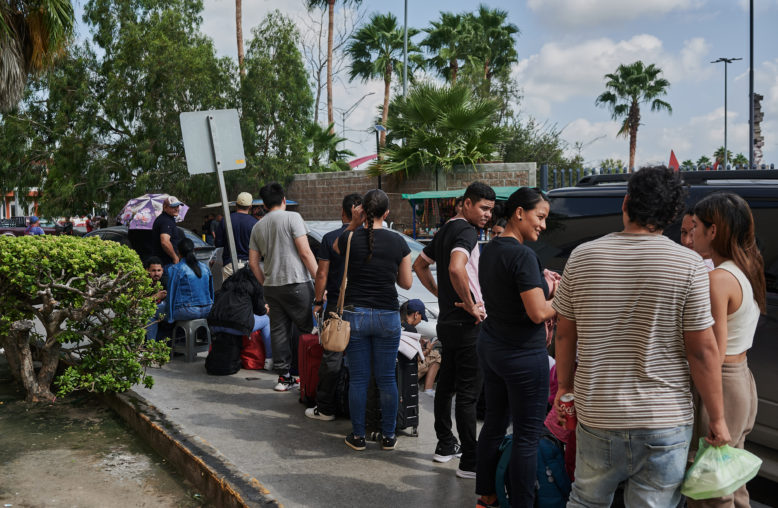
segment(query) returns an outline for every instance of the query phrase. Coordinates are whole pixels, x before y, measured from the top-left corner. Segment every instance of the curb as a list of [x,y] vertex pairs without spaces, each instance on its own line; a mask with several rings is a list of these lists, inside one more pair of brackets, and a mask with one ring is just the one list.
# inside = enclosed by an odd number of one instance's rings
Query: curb
[[113,410],[157,452],[171,464],[211,502],[217,507],[232,508],[283,507],[257,479],[242,473],[217,450],[197,436],[189,435],[134,391],[130,390],[122,394],[104,394],[99,397]]

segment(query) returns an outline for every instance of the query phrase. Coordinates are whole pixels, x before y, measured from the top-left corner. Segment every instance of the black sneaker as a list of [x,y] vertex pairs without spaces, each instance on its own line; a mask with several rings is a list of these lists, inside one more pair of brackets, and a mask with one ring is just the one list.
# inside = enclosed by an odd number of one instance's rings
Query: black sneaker
[[352,433],[345,438],[345,443],[350,447],[355,450],[360,451],[365,450],[366,446],[366,442],[364,437],[360,437],[355,435]]
[[460,445],[457,443],[447,446],[439,443],[435,450],[433,459],[435,462],[444,463],[449,461],[455,458],[459,458],[462,454],[460,450]]
[[392,450],[396,448],[397,439],[396,436],[390,437],[385,437],[381,436],[380,443],[381,441],[381,446],[382,450]]

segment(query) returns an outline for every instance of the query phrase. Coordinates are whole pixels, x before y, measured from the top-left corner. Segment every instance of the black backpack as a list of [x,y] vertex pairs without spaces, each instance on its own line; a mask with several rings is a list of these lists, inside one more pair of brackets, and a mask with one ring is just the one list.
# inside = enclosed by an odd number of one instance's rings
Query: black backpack
[[220,332],[212,333],[211,348],[206,359],[205,364],[206,371],[212,375],[232,375],[239,371],[241,367],[241,362],[242,336]]

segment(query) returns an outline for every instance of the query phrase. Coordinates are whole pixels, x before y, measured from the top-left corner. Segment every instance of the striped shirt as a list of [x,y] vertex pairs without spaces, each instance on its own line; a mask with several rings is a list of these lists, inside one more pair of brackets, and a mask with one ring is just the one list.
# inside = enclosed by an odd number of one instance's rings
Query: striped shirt
[[662,235],[613,233],[575,248],[569,259],[552,305],[561,316],[576,322],[578,366],[575,374],[574,393],[578,420],[585,425],[604,429],[667,428],[693,423],[693,416],[689,369],[685,354],[683,332],[703,330],[713,325],[710,309],[708,272],[699,255]]

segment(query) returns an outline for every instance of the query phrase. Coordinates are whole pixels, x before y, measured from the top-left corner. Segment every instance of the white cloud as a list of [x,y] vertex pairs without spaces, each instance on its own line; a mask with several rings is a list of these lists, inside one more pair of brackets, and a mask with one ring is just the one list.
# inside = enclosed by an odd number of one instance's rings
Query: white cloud
[[565,43],[551,42],[543,45],[538,53],[520,61],[515,67],[514,74],[524,92],[524,106],[532,114],[539,116],[548,116],[553,108],[553,104],[562,103],[572,98],[587,97],[593,102],[598,95],[604,91],[604,75],[613,71],[621,64],[642,60],[646,63],[656,63],[663,68],[663,76],[673,84],[685,80],[697,81],[707,79],[713,71],[707,63],[706,56],[711,46],[702,37],[687,40],[678,54],[673,54],[666,51],[661,40],[654,35],[640,34],[628,40],[616,41],[606,38],[591,39],[580,43]]
[[676,11],[688,11],[699,7],[705,4],[705,0],[661,0],[639,1],[611,0],[528,0],[527,6],[544,21],[550,25],[571,28],[577,27],[588,28],[595,26],[611,26],[615,23],[627,21],[645,17],[656,17]]

